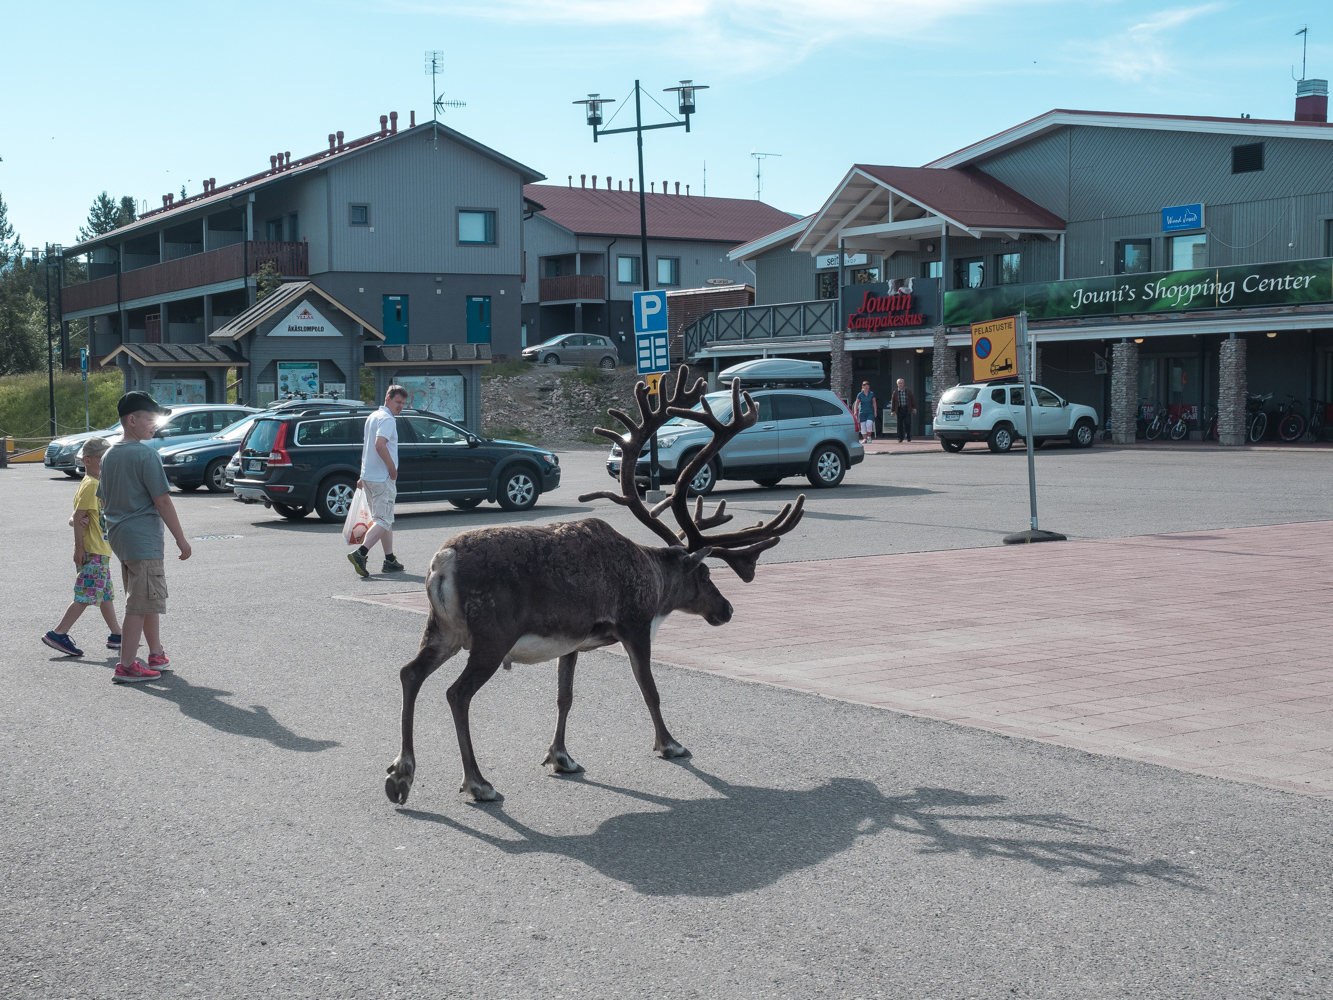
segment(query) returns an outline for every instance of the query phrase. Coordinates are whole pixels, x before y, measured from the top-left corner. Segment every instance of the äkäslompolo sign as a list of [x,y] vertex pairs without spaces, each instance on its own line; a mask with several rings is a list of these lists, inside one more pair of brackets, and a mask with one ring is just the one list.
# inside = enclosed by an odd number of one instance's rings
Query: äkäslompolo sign
[[1119,275],[1024,285],[1013,285],[947,292],[944,300],[947,326],[982,322],[1027,311],[1031,320],[1079,319],[1088,317],[1306,304],[1333,302],[1333,258],[1134,275]]

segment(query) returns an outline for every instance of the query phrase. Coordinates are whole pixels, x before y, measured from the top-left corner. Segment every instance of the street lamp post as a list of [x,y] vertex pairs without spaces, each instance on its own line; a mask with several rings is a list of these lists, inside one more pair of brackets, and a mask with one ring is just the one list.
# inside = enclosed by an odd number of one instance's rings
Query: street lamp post
[[[597,93],[589,94],[587,99],[571,103],[585,105],[587,124],[592,127],[594,143],[603,135],[635,133],[637,142],[641,259],[641,284],[644,291],[650,290],[646,213],[645,177],[643,155],[643,131],[684,126],[690,132],[690,118],[696,111],[696,90],[708,89],[707,85],[696,85],[690,80],[681,80],[678,87],[664,88],[664,92],[675,92],[678,96],[678,110],[684,119],[670,122],[648,125],[642,124],[640,80],[634,83],[635,126],[615,129],[600,129],[603,122],[602,106],[616,100],[603,98]],[[660,491],[660,471],[658,461],[657,436],[654,432],[650,442],[650,489],[655,492]],[[608,253],[607,278],[609,287],[610,262]]]
[[50,255],[53,250],[52,245],[47,244],[44,253],[35,247],[30,250],[31,256],[35,266],[41,253],[44,269],[44,282],[46,301],[46,329],[48,373],[49,416],[50,432],[52,439],[58,436],[54,390],[53,346],[51,328],[50,277]]

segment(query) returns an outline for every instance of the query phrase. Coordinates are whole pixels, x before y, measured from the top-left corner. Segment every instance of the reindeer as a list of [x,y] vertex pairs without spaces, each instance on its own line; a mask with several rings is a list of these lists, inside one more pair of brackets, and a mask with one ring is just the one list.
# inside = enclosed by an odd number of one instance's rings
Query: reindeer
[[[652,719],[656,752],[666,759],[690,756],[666,728],[650,664],[652,639],[660,623],[675,610],[700,616],[715,627],[729,622],[734,610],[711,580],[705,558],[722,559],[745,583],[753,580],[758,557],[798,524],[803,514],[804,494],[766,523],[711,536],[704,533],[731,520],[723,501],[706,517],[701,496],[690,512],[687,489],[696,474],[734,437],[757,421],[757,408],[736,380],[731,387],[731,419],[723,424],[708,405],[702,378],[685,389],[686,367],[680,367],[670,399],[659,396],[652,406],[643,381],[634,386],[640,421],[617,409],[607,411],[628,430],[624,435],[598,426],[595,433],[622,444],[621,494],[601,491],[580,495],[580,503],[605,498],[626,507],[667,544],[663,548],[637,544],[598,518],[545,526],[510,526],[475,529],[455,535],[433,557],[425,584],[431,611],[417,654],[400,672],[404,695],[401,754],[388,768],[385,790],[390,802],[406,803],[414,776],[413,719],[416,698],[425,679],[462,648],[469,650],[466,666],[447,692],[459,742],[464,774],[461,790],[480,802],[498,798],[495,789],[481,774],[473,751],[469,721],[470,700],[500,667],[558,659],[557,726],[544,761],[560,774],[583,771],[565,749],[566,720],[572,704],[577,653],[621,642]],[[679,473],[672,495],[649,510],[634,483],[636,460],[653,434],[672,416],[698,421],[713,431],[713,438]],[[658,518],[668,508],[681,529],[676,533]]]

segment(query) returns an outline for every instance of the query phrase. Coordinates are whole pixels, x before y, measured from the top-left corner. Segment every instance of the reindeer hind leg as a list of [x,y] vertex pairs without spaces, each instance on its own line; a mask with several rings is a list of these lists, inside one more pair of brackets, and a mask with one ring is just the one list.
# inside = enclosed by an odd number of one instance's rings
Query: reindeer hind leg
[[558,670],[558,695],[557,699],[558,719],[554,739],[542,763],[553,765],[555,773],[581,773],[585,769],[570,757],[565,747],[565,733],[567,717],[572,704],[574,671],[578,654],[576,650],[559,658]]
[[469,793],[477,801],[491,801],[500,797],[492,785],[482,776],[476,761],[470,733],[469,709],[472,697],[497,671],[514,643],[514,637],[507,637],[506,641],[497,642],[493,639],[479,640],[474,635],[474,642],[465,668],[446,694],[454,717],[465,776],[459,791]]
[[415,773],[413,737],[415,700],[423,683],[434,671],[461,648],[461,644],[442,627],[436,614],[432,612],[422,638],[418,654],[401,669],[400,676],[403,689],[402,730],[402,746],[400,754],[389,766],[385,786],[386,795],[394,804],[404,804],[407,800]]
[[654,750],[664,758],[675,758],[690,757],[690,752],[673,738],[667,729],[660,710],[660,697],[651,670],[650,654],[652,641],[648,636],[631,638],[622,635],[622,641],[629,655],[632,671],[650,712],[655,732]]

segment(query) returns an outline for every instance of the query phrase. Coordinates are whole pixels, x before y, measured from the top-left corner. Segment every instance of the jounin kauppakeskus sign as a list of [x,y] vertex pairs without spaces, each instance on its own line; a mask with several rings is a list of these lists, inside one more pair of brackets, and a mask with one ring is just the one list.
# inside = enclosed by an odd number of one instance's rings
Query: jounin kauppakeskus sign
[[946,292],[945,299],[945,323],[952,326],[981,322],[1026,310],[1032,320],[1080,319],[1088,317],[1333,302],[1333,258],[1289,262],[1143,274],[1106,276],[1036,284],[999,286]]

